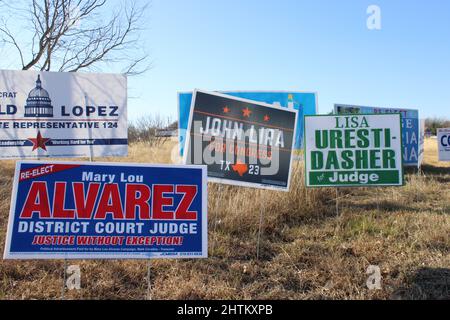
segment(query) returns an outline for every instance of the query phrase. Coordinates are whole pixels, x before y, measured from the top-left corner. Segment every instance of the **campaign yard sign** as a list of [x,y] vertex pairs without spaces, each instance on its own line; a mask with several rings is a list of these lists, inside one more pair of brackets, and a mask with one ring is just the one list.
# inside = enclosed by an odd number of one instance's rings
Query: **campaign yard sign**
[[450,161],[450,128],[440,128],[438,129],[437,130],[437,141],[438,145],[439,161]]
[[208,166],[208,181],[251,187],[288,191],[289,186],[296,126],[297,111],[222,94],[197,90],[194,92],[188,129],[187,148],[183,160],[185,164],[203,164]]
[[7,236],[4,255],[4,259],[97,259],[195,258],[207,257],[207,191],[206,166],[158,165],[115,163],[70,162],[38,162],[28,161],[17,161],[13,188]]
[[420,139],[421,134],[420,131],[419,112],[415,109],[391,108],[385,108],[362,106],[335,104],[334,108],[335,114],[368,114],[375,113],[373,114],[386,113],[400,113],[402,117],[402,136],[403,144],[402,148],[403,156],[403,164],[406,166],[413,166],[420,167],[422,158],[421,153]]
[[388,186],[398,186],[403,185],[403,173],[401,149],[401,127],[400,114],[383,114],[361,115],[352,115],[305,116],[305,155],[306,183],[307,187]]
[[127,79],[125,75],[117,74],[57,73],[58,72],[17,71],[0,70],[0,158],[6,159],[17,158],[74,157],[126,156],[128,148],[127,131]]
[[[298,111],[298,115],[294,150],[299,152],[303,147],[303,115],[314,115],[318,113],[318,101],[317,93],[311,92],[301,92],[297,91],[293,92],[283,91],[221,91],[218,93],[221,93],[244,99],[252,100],[263,103]],[[183,156],[183,152],[185,145],[191,107],[192,97],[192,92],[183,92],[178,94],[178,113],[179,137],[180,155]]]

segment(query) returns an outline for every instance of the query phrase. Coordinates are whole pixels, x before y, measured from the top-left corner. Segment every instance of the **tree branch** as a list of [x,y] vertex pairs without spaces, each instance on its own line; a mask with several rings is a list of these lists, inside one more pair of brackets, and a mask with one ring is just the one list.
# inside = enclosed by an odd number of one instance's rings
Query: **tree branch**
[[[148,6],[147,4],[138,6],[136,1],[122,0],[123,7],[116,7],[110,17],[106,19],[105,10],[110,9],[108,0],[32,0],[28,12],[32,30],[31,43],[26,46],[19,44],[16,36],[6,26],[0,29],[0,33],[4,35],[5,42],[11,45],[19,52],[21,64],[23,70],[33,69],[77,72],[84,69],[98,68],[112,62],[114,66],[122,66],[121,70],[130,75],[140,74],[148,70],[147,62],[148,56],[143,49],[138,37],[142,30],[143,18]],[[20,10],[14,8],[10,10]],[[30,52],[25,55],[26,51]]]

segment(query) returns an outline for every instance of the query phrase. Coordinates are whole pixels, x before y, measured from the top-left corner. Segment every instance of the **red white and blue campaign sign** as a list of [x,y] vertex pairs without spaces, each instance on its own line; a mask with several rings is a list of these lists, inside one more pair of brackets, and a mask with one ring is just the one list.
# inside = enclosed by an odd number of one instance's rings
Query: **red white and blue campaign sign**
[[121,259],[176,258],[196,258],[207,257],[207,191],[205,166],[159,165],[110,163],[17,161],[12,196],[8,229],[4,255],[4,259],[53,259],[57,258],[76,259],[105,258]]
[[0,158],[11,159],[15,158],[26,159],[32,159],[50,157],[59,157],[64,158],[75,157],[126,156],[128,148],[127,129],[127,75],[119,74],[70,73],[57,72],[0,70]]

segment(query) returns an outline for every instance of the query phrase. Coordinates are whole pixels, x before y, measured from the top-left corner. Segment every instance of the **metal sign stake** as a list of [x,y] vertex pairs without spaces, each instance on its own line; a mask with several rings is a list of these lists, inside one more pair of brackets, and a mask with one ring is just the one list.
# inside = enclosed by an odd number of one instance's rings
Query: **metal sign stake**
[[336,198],[335,202],[336,206],[335,205],[336,213],[336,217],[339,217],[339,192],[337,186],[336,188]]
[[[218,220],[217,211],[216,211],[214,216],[213,223],[214,241],[212,241],[211,246],[211,251],[214,252],[215,247],[217,240],[217,235],[216,235]],[[219,203],[221,199],[222,200],[223,189],[223,185],[219,183],[218,188],[218,197]],[[216,202],[216,209],[217,207],[217,200]]]
[[66,276],[67,270],[67,260],[68,259],[64,258],[64,263],[63,276],[63,280],[61,294],[61,300],[64,300],[65,298],[65,290],[67,278]]
[[379,196],[377,191],[376,193],[376,199],[377,211],[381,210],[379,208]]
[[[260,214],[259,227],[257,239],[257,246],[256,259],[259,260],[260,250],[260,243],[262,231],[263,217],[263,215],[265,208],[264,200],[261,201],[260,210]],[[262,197],[262,190],[260,194]]]
[[151,259],[148,259],[147,264],[147,300],[152,300],[151,291]]

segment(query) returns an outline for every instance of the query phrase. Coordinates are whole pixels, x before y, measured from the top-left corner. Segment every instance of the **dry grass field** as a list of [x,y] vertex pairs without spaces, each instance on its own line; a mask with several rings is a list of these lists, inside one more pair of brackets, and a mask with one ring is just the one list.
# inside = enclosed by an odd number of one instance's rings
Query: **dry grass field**
[[[336,190],[328,188],[307,190],[304,186],[303,163],[297,163],[293,171],[293,181],[290,193],[265,191],[209,184],[209,258],[201,260],[160,260],[151,262],[151,298],[156,299],[450,299],[450,163],[437,162],[436,140],[426,140],[425,165],[420,175],[408,170],[406,186],[397,188],[358,188],[340,189],[338,195],[339,215],[336,215]],[[68,261],[80,266],[82,272],[81,289],[65,292],[66,299],[145,299],[147,292],[147,261]],[[61,296],[63,261],[2,261],[0,263],[0,299],[59,299]],[[0,247],[4,247],[14,163],[10,161],[1,161],[0,169]],[[165,163],[170,162],[174,142],[167,142],[164,146],[151,149],[142,144],[130,146],[129,157],[118,161]],[[379,266],[382,278],[380,290],[369,290],[366,286],[368,265]],[[256,258],[256,244],[261,208],[264,214],[259,261]],[[113,161],[117,159],[100,159],[104,161]]]

